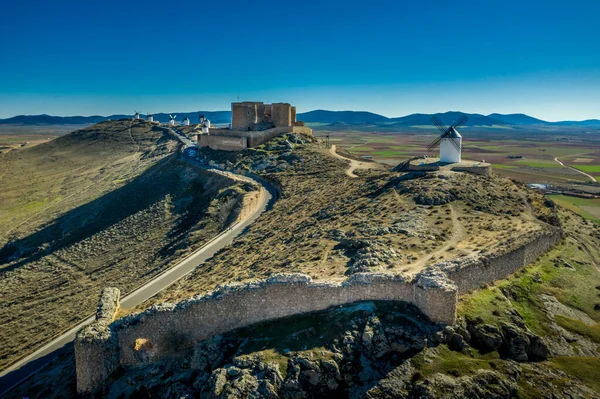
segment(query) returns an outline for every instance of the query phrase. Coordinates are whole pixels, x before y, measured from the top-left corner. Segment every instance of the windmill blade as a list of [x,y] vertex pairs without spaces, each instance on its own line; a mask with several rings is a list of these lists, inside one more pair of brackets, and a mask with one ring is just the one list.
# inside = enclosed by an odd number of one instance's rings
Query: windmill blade
[[450,138],[450,141],[459,152],[462,150],[460,142],[458,138],[452,137],[454,138]]
[[431,119],[438,128],[442,134],[446,133],[446,132],[448,129],[437,116],[433,116]]
[[454,128],[456,128],[462,125],[469,119],[467,115],[463,114],[453,125]]
[[441,141],[444,137],[444,135],[442,135],[438,137],[427,147],[428,152],[434,149]]
[[177,115],[175,115],[174,114],[173,119],[175,119]]

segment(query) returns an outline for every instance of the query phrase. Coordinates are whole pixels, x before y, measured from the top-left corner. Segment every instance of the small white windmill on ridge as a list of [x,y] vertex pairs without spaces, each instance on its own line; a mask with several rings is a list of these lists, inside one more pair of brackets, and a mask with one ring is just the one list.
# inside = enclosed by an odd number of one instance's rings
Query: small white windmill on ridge
[[175,119],[177,115],[173,115],[169,114],[170,119],[169,122],[169,126],[175,126]]
[[135,119],[140,119],[140,113],[138,111],[134,110],[135,113],[134,118]]
[[189,117],[186,116],[183,120],[182,123],[183,126],[188,126],[190,125],[190,121]]
[[432,151],[439,143],[440,149],[439,163],[461,163],[462,143],[462,136],[458,133],[457,128],[462,125],[468,120],[468,116],[464,114],[458,118],[456,122],[449,127],[446,127],[436,115],[431,118],[442,134],[433,142],[427,147],[428,151]]
[[154,121],[153,116],[152,114],[148,113],[147,114],[147,119],[149,122],[153,122]]

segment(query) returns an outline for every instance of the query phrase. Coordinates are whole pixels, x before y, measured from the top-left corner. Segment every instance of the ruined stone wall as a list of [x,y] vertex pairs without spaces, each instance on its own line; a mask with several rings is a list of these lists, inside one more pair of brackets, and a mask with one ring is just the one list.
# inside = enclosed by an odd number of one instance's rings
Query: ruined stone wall
[[452,168],[453,171],[464,172],[480,175],[484,175],[487,176],[491,175],[492,170],[492,166],[477,166],[479,167],[471,166],[457,166]]
[[120,292],[117,288],[107,287],[102,291],[96,313],[95,321],[78,332],[74,345],[76,369],[77,388],[81,393],[90,391],[101,383],[115,371],[119,364],[118,343],[109,326],[119,308]]
[[294,124],[296,123],[296,115],[297,113],[296,108],[297,107],[293,106],[291,108],[291,123]]
[[[133,365],[153,360],[162,356],[175,353],[209,337],[259,322],[309,312],[318,311],[334,306],[368,300],[393,300],[409,302],[419,306],[432,321],[452,325],[456,316],[457,288],[442,274],[436,276],[418,275],[411,281],[396,275],[362,273],[354,275],[342,283],[322,282],[313,282],[309,276],[302,274],[277,275],[266,280],[226,286],[206,295],[183,301],[176,305],[164,304],[116,321],[104,329],[96,331],[97,339],[90,333],[78,335],[76,349],[79,353],[78,370],[78,391],[87,392],[106,378],[120,365]],[[144,339],[145,350],[135,349],[139,339]]]
[[[524,244],[500,253],[476,259],[459,260],[436,265],[409,279],[403,276],[371,273],[357,273],[341,283],[325,282],[313,282],[309,276],[302,274],[277,275],[266,280],[225,286],[206,295],[191,298],[175,305],[165,304],[153,307],[141,313],[128,316],[110,324],[112,305],[100,305],[96,322],[80,331],[75,342],[78,392],[88,392],[100,384],[121,365],[133,365],[145,362],[189,348],[199,341],[215,335],[260,322],[298,314],[322,310],[333,306],[371,300],[394,300],[412,303],[434,322],[452,325],[455,321],[458,294],[508,276],[545,253],[562,238],[561,229],[548,227],[548,229],[531,235]],[[138,342],[141,338],[144,343],[142,350]]]
[[459,293],[464,293],[469,290],[479,288],[483,284],[503,279],[514,273],[524,266],[534,261],[549,250],[561,239],[562,235],[560,229],[553,228],[529,238],[525,244],[501,254],[495,254],[490,256],[473,259],[458,260],[446,262],[435,266],[445,273],[457,285]]

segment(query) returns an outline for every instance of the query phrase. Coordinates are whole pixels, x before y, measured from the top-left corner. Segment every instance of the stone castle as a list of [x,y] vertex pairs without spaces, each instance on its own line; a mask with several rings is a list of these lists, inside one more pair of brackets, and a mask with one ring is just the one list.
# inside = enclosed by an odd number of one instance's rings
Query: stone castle
[[257,146],[279,135],[286,133],[299,133],[312,135],[312,130],[304,126],[302,122],[296,122],[296,108],[287,103],[264,104],[263,102],[237,102],[232,104],[232,122],[230,128],[211,128],[208,134],[197,133],[196,137],[199,147],[207,147],[218,150],[238,151]]

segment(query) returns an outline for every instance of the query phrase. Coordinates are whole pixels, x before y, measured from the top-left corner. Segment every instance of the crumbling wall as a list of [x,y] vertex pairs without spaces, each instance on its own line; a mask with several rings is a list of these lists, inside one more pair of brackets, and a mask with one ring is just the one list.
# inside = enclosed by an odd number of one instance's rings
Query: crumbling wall
[[133,365],[147,362],[165,355],[174,354],[212,336],[260,322],[360,301],[377,300],[405,301],[415,305],[434,322],[452,325],[455,321],[458,295],[483,284],[504,278],[541,256],[562,238],[561,229],[550,228],[530,236],[526,243],[503,253],[475,259],[459,260],[435,265],[410,279],[397,275],[366,273],[355,274],[342,283],[326,282],[313,282],[309,276],[302,274],[276,275],[266,280],[224,286],[204,296],[194,297],[176,304],[163,304],[108,324],[119,305],[113,307],[114,295],[103,295],[95,323],[85,328],[78,334],[75,344],[78,392],[88,392],[100,384],[120,365]]
[[452,168],[453,171],[463,172],[475,174],[479,175],[483,175],[487,176],[491,175],[492,170],[492,166],[483,165],[485,166],[457,166]]
[[549,228],[549,230],[532,235],[528,238],[524,238],[525,244],[520,245],[503,253],[471,259],[460,259],[444,262],[434,266],[446,273],[451,280],[457,285],[459,293],[463,293],[469,290],[478,288],[485,283],[490,283],[497,280],[503,279],[514,273],[524,266],[534,261],[549,250],[561,239],[562,235],[561,230],[557,228]]
[[212,336],[263,321],[309,312],[318,311],[331,307],[365,300],[392,300],[409,302],[422,307],[423,312],[434,322],[452,324],[455,320],[457,288],[443,275],[418,275],[413,281],[397,275],[363,273],[353,275],[342,283],[324,282],[313,282],[309,276],[302,274],[276,275],[266,280],[226,286],[203,296],[193,297],[176,305],[166,304],[153,307],[141,313],[126,317],[95,331],[95,335],[90,331],[78,335],[76,345],[79,354],[78,369],[78,392],[88,392],[103,381],[120,365],[140,364],[165,355],[174,354]]
[[95,321],[78,332],[74,344],[76,371],[77,388],[79,392],[86,392],[90,391],[101,383],[115,371],[119,365],[118,343],[109,326],[119,308],[120,294],[119,288],[107,287],[102,291],[96,313]]

